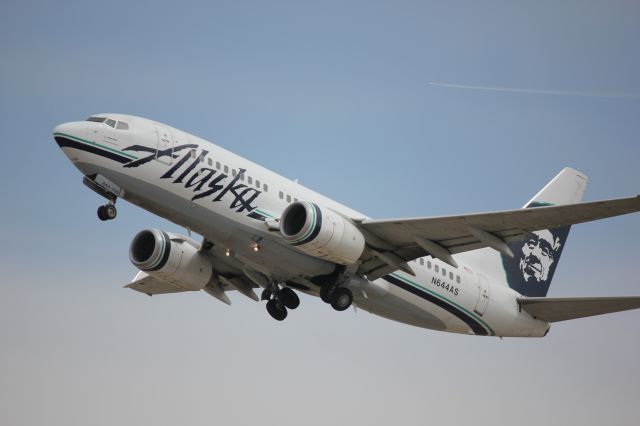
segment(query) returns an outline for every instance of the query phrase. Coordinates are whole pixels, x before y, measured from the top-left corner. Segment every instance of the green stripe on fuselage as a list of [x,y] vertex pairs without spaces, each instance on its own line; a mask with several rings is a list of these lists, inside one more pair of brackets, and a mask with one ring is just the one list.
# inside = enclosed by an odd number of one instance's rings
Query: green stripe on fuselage
[[119,150],[114,149],[104,145],[98,144],[98,143],[83,139],[78,137],[63,133],[58,133],[54,133],[54,137],[57,135],[71,139],[77,142],[83,143],[89,145],[99,147],[106,150],[113,152],[136,161],[139,158],[137,157]]
[[476,315],[463,307],[441,295],[435,292],[430,290],[415,282],[396,273],[391,273],[390,275],[420,290],[430,294],[442,300],[464,312],[471,317],[480,323],[484,327],[487,329],[492,336],[495,336],[495,332],[493,330],[489,325]]

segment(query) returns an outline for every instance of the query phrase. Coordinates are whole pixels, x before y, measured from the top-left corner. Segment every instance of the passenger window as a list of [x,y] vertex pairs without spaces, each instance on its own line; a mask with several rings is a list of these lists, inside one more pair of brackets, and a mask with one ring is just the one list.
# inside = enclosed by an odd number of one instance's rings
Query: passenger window
[[248,176],[247,179],[249,185],[253,184],[252,183],[252,177]]
[[460,276],[458,275],[456,275],[456,282],[459,283],[460,283]]
[[293,201],[298,202],[298,199],[296,198],[293,199],[295,200]]
[[430,269],[431,269],[432,265],[430,261],[427,261],[427,268]]
[[191,156],[194,160],[196,157],[196,151],[197,150],[193,149],[189,152],[191,153]]
[[227,165],[225,165],[224,168],[224,173],[227,174],[229,173],[229,169]]
[[208,164],[211,168],[213,161],[212,163],[212,159],[210,158],[208,158]]
[[451,272],[449,272],[449,279],[453,280],[453,273]]
[[436,263],[434,266],[434,270],[436,273],[439,272],[439,267]]
[[258,189],[260,189],[260,181],[256,179],[255,184]]
[[445,278],[447,275],[447,273],[445,268],[442,268],[442,274]]
[[116,123],[115,120],[109,119],[108,119],[104,122],[108,125],[113,128],[115,128]]
[[291,201],[291,197],[292,196],[288,195],[286,197],[287,202],[290,203]]
[[123,130],[129,130],[129,126],[128,123],[122,121],[118,121],[116,127],[116,129]]
[[216,169],[219,170],[220,170],[221,166],[220,162],[216,162]]
[[424,261],[421,257],[419,260],[420,265],[422,266],[424,265]]
[[282,199],[283,199],[284,194],[283,193],[282,191],[279,191],[279,198]]
[[263,188],[264,192],[268,192],[268,187],[266,183],[263,185]]
[[232,171],[232,176],[235,177],[237,173],[235,169],[232,169],[231,173]]

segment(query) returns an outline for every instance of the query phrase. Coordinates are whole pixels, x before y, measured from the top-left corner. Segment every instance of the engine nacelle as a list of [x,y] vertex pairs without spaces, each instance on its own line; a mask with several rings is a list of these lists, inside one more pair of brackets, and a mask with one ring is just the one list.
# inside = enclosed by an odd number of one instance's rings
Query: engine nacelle
[[346,265],[354,264],[364,251],[365,243],[364,236],[353,223],[336,212],[309,202],[295,202],[287,207],[280,219],[280,231],[283,237],[291,244],[307,254],[328,260],[335,263]]
[[134,266],[154,277],[168,282],[186,290],[198,291],[204,288],[213,275],[213,267],[211,261],[195,247],[191,241],[185,237],[172,234],[156,229],[140,231],[134,238],[130,246],[129,257]]

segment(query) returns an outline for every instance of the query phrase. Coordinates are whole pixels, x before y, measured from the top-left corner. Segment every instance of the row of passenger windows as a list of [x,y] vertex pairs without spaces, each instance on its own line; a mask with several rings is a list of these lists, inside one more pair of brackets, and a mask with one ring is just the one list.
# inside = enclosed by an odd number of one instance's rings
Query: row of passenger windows
[[[248,184],[254,186],[258,189],[268,192],[268,185],[265,183],[261,183],[260,180],[254,178],[250,176],[245,176],[244,173],[239,177],[239,181],[245,181],[245,177]],[[235,169],[230,169],[229,166],[222,164],[217,160],[215,163],[215,168],[220,171],[222,171],[228,175],[231,171],[231,176],[236,177],[239,172]],[[288,194],[286,194],[282,191],[279,191],[279,197],[282,201],[286,199],[287,204],[293,201],[297,202],[298,199]],[[214,163],[212,158],[207,158],[207,163],[210,167],[214,167]],[[194,158],[196,155],[196,151],[192,149],[191,154]]]
[[[245,176],[243,172],[239,177],[239,180],[244,182],[246,178],[247,184],[255,186],[258,189],[260,189],[265,192],[268,192],[268,186],[266,183],[262,183],[260,180],[252,178],[251,176]],[[215,167],[218,171],[222,171],[228,175],[231,171],[231,176],[235,177],[238,175],[238,171],[235,169],[230,169],[228,165],[224,165],[217,161],[215,163]],[[212,158],[207,158],[207,163],[210,167],[214,167],[214,163]],[[196,156],[196,151],[192,149],[192,156]]]
[[293,199],[294,202],[298,202],[298,199],[288,194],[285,195],[283,191],[279,191],[279,198],[282,200],[286,200],[287,203],[291,203]]
[[[435,273],[441,273],[443,277],[447,278],[447,271],[445,267],[440,268],[438,264],[433,264],[433,266],[431,261],[427,260],[426,263],[428,269],[432,269],[432,266]],[[448,271],[448,276],[450,280],[454,280],[454,274],[452,271]],[[418,261],[420,265],[424,266],[425,262],[424,258],[421,258],[416,261]],[[455,281],[458,283],[462,282],[461,281],[460,276],[456,274],[455,275]]]
[[92,116],[86,119],[86,121],[104,123],[109,126],[116,129],[121,130],[129,130],[129,126],[127,122],[121,121],[117,121],[109,118]]

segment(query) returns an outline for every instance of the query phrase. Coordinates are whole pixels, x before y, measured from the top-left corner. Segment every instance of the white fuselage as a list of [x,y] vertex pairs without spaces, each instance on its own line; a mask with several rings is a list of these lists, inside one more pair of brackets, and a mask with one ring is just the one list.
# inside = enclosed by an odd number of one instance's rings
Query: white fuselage
[[[355,221],[365,219],[366,216],[207,141],[160,123],[137,117],[115,114],[102,115],[127,123],[128,129],[119,129],[103,123],[85,121],[62,124],[54,130],[54,136],[65,153],[79,170],[86,176],[102,175],[122,189],[121,197],[151,212],[198,233],[214,243],[214,269],[236,271],[246,265],[275,279],[296,282],[309,294],[317,294],[317,289],[307,280],[311,277],[331,273],[335,265],[329,261],[308,255],[287,243],[269,224],[274,224],[288,205],[297,200],[312,202],[335,211]],[[474,262],[460,263],[457,269],[429,256],[410,262],[416,277],[397,271],[372,282],[362,279],[354,281],[354,303],[360,308],[387,318],[421,327],[450,332],[483,335],[537,337],[544,336],[550,325],[520,310],[516,299],[520,295],[508,287],[493,275],[478,269]],[[260,244],[260,250],[254,251],[255,244]]]

